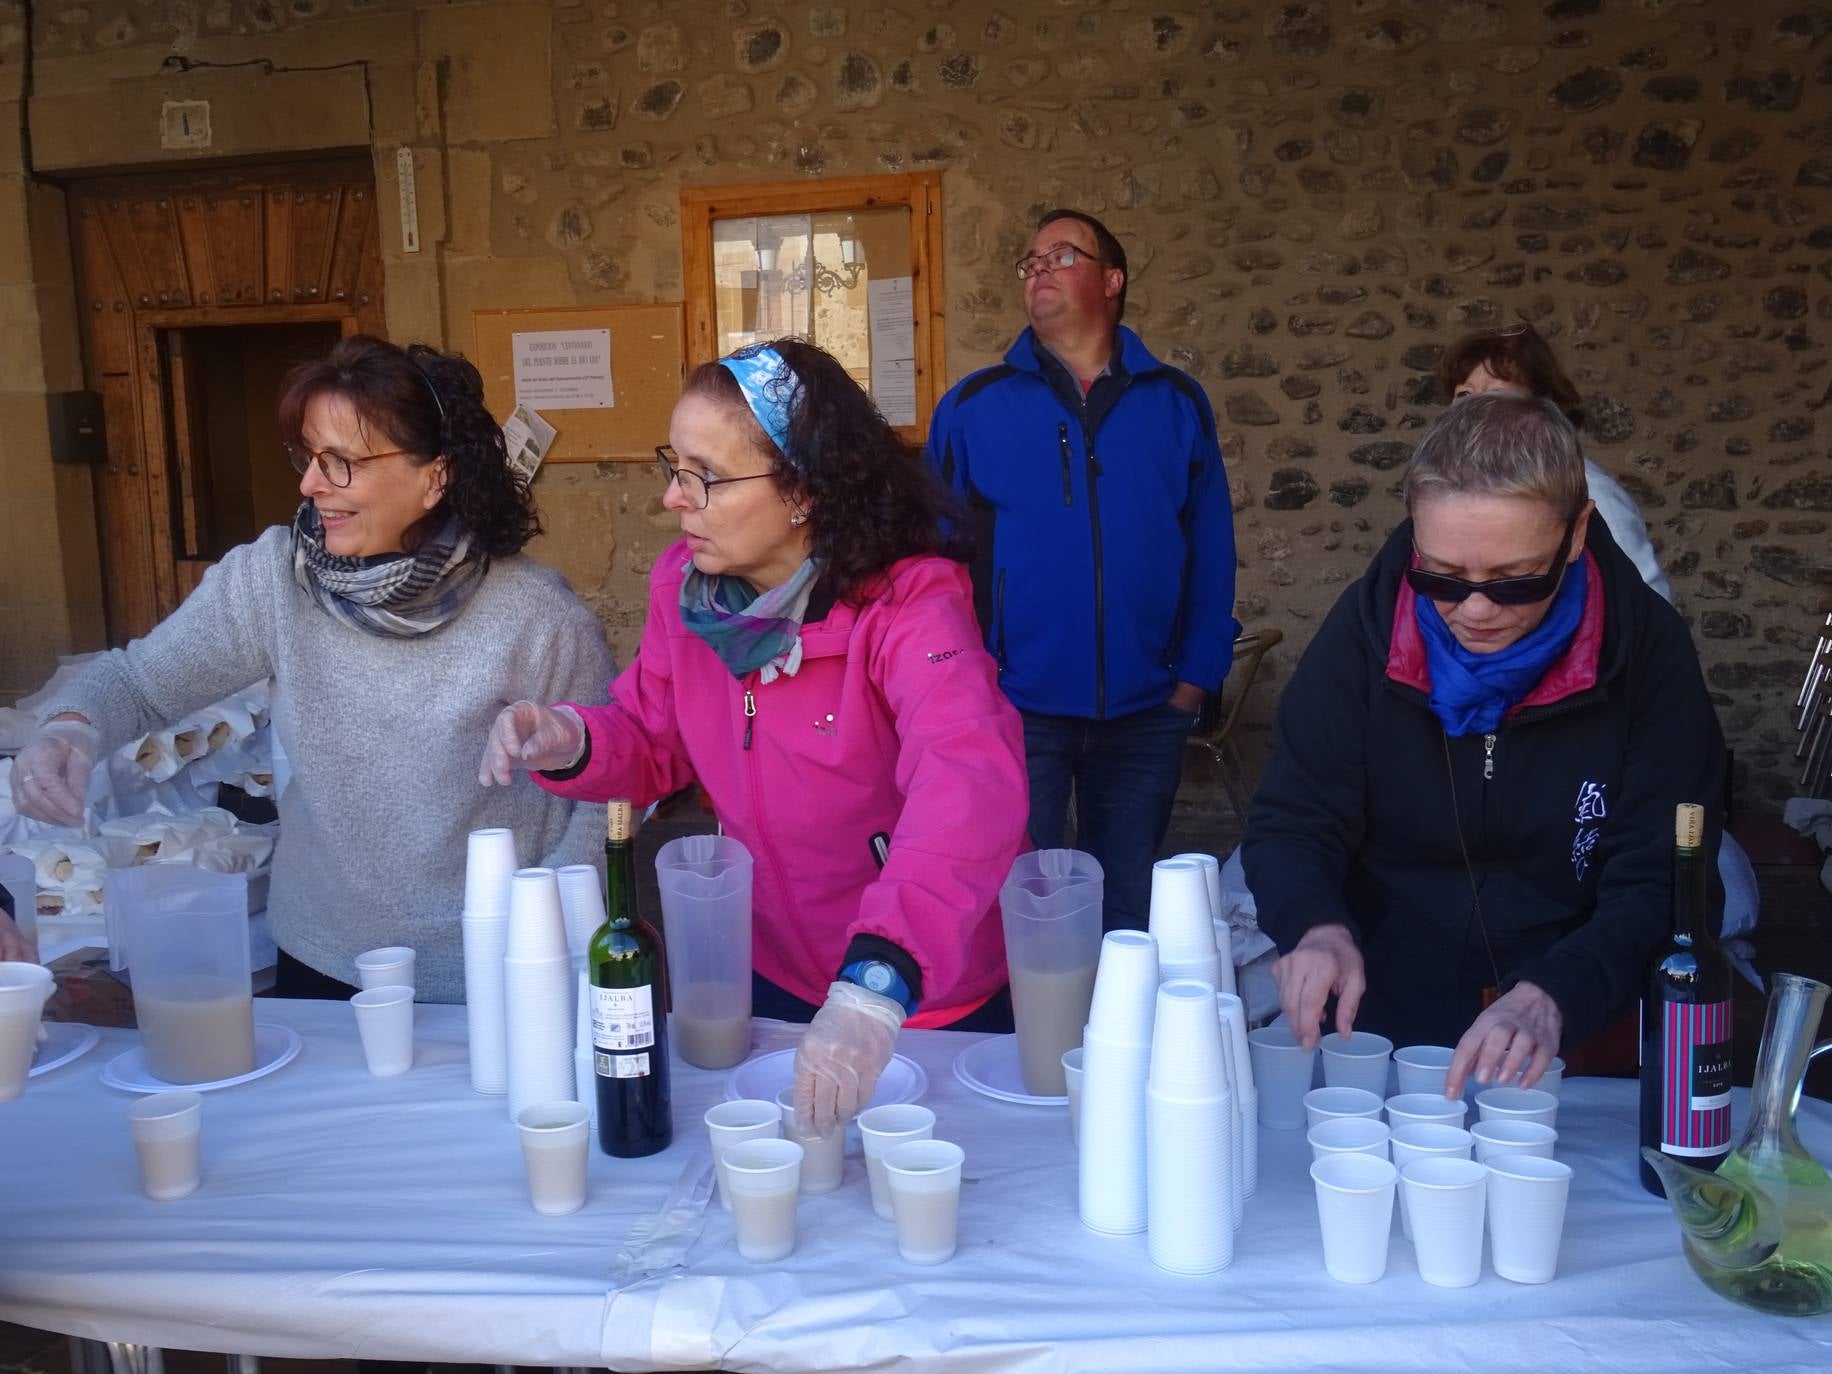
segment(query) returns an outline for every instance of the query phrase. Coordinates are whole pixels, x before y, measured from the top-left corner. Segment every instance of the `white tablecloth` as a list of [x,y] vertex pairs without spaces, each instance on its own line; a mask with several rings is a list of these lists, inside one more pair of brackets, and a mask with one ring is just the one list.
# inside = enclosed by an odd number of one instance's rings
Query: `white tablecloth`
[[[306,1038],[300,1058],[277,1074],[206,1098],[203,1189],[185,1201],[155,1204],[142,1197],[123,1114],[130,1099],[97,1081],[103,1064],[133,1042],[133,1032],[105,1032],[102,1046],[0,1107],[0,1318],[83,1336],[252,1355],[609,1366],[616,1369],[881,1369],[1209,1371],[1225,1368],[1368,1370],[1817,1370],[1832,1366],[1832,1321],[1762,1318],[1713,1295],[1685,1267],[1667,1208],[1636,1185],[1633,1083],[1568,1080],[1560,1117],[1561,1153],[1577,1170],[1558,1280],[1540,1288],[1510,1284],[1487,1271],[1473,1289],[1435,1290],[1418,1279],[1408,1244],[1395,1237],[1387,1278],[1364,1288],[1326,1278],[1301,1132],[1261,1132],[1261,1177],[1230,1270],[1208,1278],[1177,1278],[1151,1266],[1143,1237],[1099,1238],[1077,1223],[1073,1156],[1062,1111],[1006,1105],[970,1093],[950,1073],[968,1035],[906,1032],[900,1048],[926,1068],[941,1133],[967,1150],[960,1254],[941,1268],[908,1267],[896,1256],[892,1226],[873,1217],[855,1145],[842,1191],[801,1202],[799,1250],[774,1267],[744,1263],[716,1204],[684,1270],[608,1293],[613,1256],[634,1223],[655,1211],[702,1140],[698,1117],[721,1093],[724,1076],[675,1067],[676,1144],[648,1161],[616,1161],[593,1152],[590,1201],[571,1218],[539,1218],[528,1208],[518,1142],[502,1098],[480,1098],[467,1087],[462,1008],[420,1007],[416,1068],[399,1079],[368,1076],[344,1005],[258,1001],[257,1019],[294,1025]],[[1801,1121],[1808,1146],[1832,1157],[1832,1110],[1808,1100]],[[762,1045],[790,1044],[799,1030],[760,1022]]]

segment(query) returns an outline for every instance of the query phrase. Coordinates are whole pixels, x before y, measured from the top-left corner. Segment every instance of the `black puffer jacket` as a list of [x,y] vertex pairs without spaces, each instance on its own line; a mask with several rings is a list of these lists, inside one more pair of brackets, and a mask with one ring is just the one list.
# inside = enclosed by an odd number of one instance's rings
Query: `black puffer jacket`
[[1600,626],[1587,617],[1566,656],[1495,734],[1447,738],[1418,683],[1429,683],[1416,633],[1393,639],[1396,606],[1411,548],[1411,522],[1399,526],[1361,579],[1342,595],[1304,655],[1279,704],[1274,755],[1251,809],[1242,857],[1263,930],[1288,952],[1311,927],[1342,922],[1354,931],[1365,954],[1369,987],[1356,1024],[1406,1043],[1454,1044],[1480,1010],[1481,988],[1496,982],[1482,933],[1485,926],[1503,988],[1529,981],[1551,994],[1562,1010],[1566,1045],[1580,1042],[1637,997],[1649,951],[1669,925],[1674,808],[1686,800],[1704,804],[1714,853],[1722,820],[1724,744],[1687,629],[1676,612],[1647,587],[1596,517],[1586,538],[1603,607]]

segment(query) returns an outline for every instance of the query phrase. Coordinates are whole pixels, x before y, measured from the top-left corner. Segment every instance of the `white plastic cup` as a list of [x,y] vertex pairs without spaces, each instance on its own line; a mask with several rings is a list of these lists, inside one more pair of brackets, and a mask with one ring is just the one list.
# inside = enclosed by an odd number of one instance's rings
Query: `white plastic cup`
[[1477,1123],[1471,1130],[1477,1162],[1487,1163],[1495,1157],[1507,1155],[1523,1155],[1554,1159],[1558,1134],[1555,1128],[1536,1121],[1496,1119]]
[[556,881],[559,891],[569,956],[576,961],[588,957],[591,939],[606,920],[603,896],[603,878],[598,867],[591,864],[576,864],[556,869]]
[[471,831],[468,837],[465,882],[465,912],[480,915],[506,915],[509,908],[509,885],[511,876],[519,866],[516,855],[514,832],[507,828],[486,828]]
[[1147,1089],[1147,1249],[1152,1262],[1168,1272],[1194,1275],[1217,1272],[1231,1264],[1234,1257],[1234,1133],[1238,1120],[1231,1097],[1223,1092],[1203,1098],[1169,1097],[1154,1085]]
[[1409,1046],[1395,1051],[1393,1057],[1400,1094],[1433,1093],[1443,1096],[1448,1069],[1455,1052],[1453,1048],[1441,1046]]
[[1352,1031],[1347,1041],[1335,1034],[1326,1034],[1319,1043],[1325,1086],[1355,1088],[1374,1093],[1383,1099],[1388,1095],[1389,1065],[1393,1049],[1393,1042],[1386,1037],[1367,1031]]
[[1487,1168],[1471,1160],[1442,1156],[1411,1161],[1399,1174],[1420,1275],[1426,1282],[1439,1287],[1465,1287],[1475,1284],[1481,1271]]
[[1391,1163],[1367,1154],[1340,1153],[1313,1162],[1309,1170],[1315,1187],[1326,1271],[1339,1282],[1362,1284],[1375,1282],[1384,1275],[1390,1239],[1392,1210],[1399,1175]]
[[476,1093],[500,1096],[508,1091],[508,1064],[504,954],[507,939],[506,872],[504,873],[505,907],[499,912],[473,913],[467,909],[461,921],[463,947],[468,1055],[471,1086]]
[[586,1203],[590,1134],[590,1109],[581,1103],[569,1100],[535,1104],[525,1107],[516,1115],[533,1211],[546,1216],[568,1215],[579,1210]]
[[1080,1132],[1080,1113],[1084,1049],[1079,1046],[1062,1054],[1061,1061],[1064,1072],[1071,1139],[1073,1145],[1079,1148]]
[[570,959],[557,879],[554,870],[547,868],[527,868],[513,872],[510,888],[510,913],[505,958],[514,961],[528,963]]
[[715,1173],[715,1185],[722,1206],[729,1211],[732,1207],[727,1178],[723,1163],[724,1155],[735,1145],[751,1139],[780,1138],[782,1133],[782,1112],[777,1102],[758,1099],[740,1099],[716,1104],[704,1114],[703,1120],[707,1129]]
[[1249,1031],[1247,1038],[1253,1080],[1259,1099],[1259,1124],[1272,1129],[1288,1130],[1304,1128],[1307,1124],[1303,1098],[1311,1089],[1317,1051],[1302,1047],[1287,1026],[1278,1025]]
[[1236,1088],[1241,1089],[1253,1083],[1253,1067],[1249,1047],[1244,1003],[1236,993],[1219,991],[1216,998],[1218,1013],[1224,1029],[1224,1041],[1229,1051]]
[[23,1093],[35,1054],[42,1010],[54,987],[54,979],[49,969],[34,963],[0,962],[0,1102],[13,1100]]
[[[1555,1057],[1543,1075],[1532,1085],[1534,1089],[1550,1093],[1555,1096],[1560,1096],[1565,1063],[1562,1058]],[[1507,1083],[1495,1085],[1512,1087],[1521,1086],[1517,1078]]]
[[1252,1197],[1257,1190],[1259,1151],[1259,1100],[1256,1088],[1250,1082],[1239,1094],[1238,1108],[1241,1120],[1242,1162],[1242,1197]]
[[1335,1153],[1361,1153],[1384,1159],[1388,1158],[1390,1131],[1386,1124],[1364,1117],[1345,1117],[1325,1121],[1309,1129],[1306,1139],[1311,1148],[1313,1161]]
[[414,989],[409,986],[383,986],[361,990],[350,998],[367,1066],[371,1074],[380,1077],[400,1075],[412,1067],[414,1052]]
[[883,1162],[883,1155],[896,1145],[909,1141],[932,1139],[936,1116],[931,1109],[915,1104],[892,1104],[867,1109],[856,1118],[860,1133],[874,1213],[882,1220],[895,1221],[895,1216]]
[[1155,1010],[1156,991],[1160,980],[1157,943],[1149,933],[1127,930],[1109,932],[1103,937],[1087,1025],[1089,1030],[1119,1044],[1149,1045]]
[[128,1108],[130,1131],[140,1168],[143,1189],[149,1198],[160,1201],[181,1199],[196,1191],[200,1183],[201,1094],[189,1091],[162,1092],[142,1098]]
[[416,955],[413,949],[405,947],[386,947],[359,954],[355,961],[360,988],[364,990],[385,987],[401,986],[414,987]]
[[927,1139],[900,1142],[882,1153],[882,1165],[892,1203],[899,1253],[906,1263],[922,1265],[940,1264],[954,1256],[958,1242],[958,1218],[964,1152],[958,1144],[941,1140]]
[[1148,1085],[1171,1098],[1204,1099],[1226,1092],[1226,1049],[1212,983],[1189,979],[1163,981],[1158,990]]
[[1466,1104],[1459,1099],[1450,1099],[1435,1093],[1403,1093],[1386,1099],[1385,1110],[1389,1124],[1395,1128],[1410,1124],[1437,1123],[1460,1127],[1464,1124],[1467,1112]]
[[[1441,1122],[1424,1122],[1407,1124],[1393,1128],[1389,1144],[1390,1153],[1395,1166],[1403,1172],[1406,1166],[1420,1159],[1436,1157],[1446,1157],[1467,1160],[1471,1157],[1473,1138],[1470,1132],[1461,1127]],[[1402,1186],[1397,1199],[1403,1233],[1409,1241],[1412,1237],[1411,1224],[1406,1208],[1406,1193]]]
[[1346,1117],[1363,1117],[1379,1120],[1383,1107],[1383,1100],[1371,1091],[1349,1087],[1334,1086],[1314,1089],[1304,1095],[1302,1101],[1308,1126],[1313,1127],[1327,1120]]
[[756,1264],[781,1260],[793,1252],[796,1242],[796,1214],[803,1149],[798,1143],[775,1137],[755,1137],[734,1143],[724,1152],[723,1165],[733,1215],[738,1251],[743,1258]]
[[1545,1283],[1555,1276],[1572,1170],[1562,1162],[1537,1156],[1499,1155],[1488,1160],[1488,1197],[1491,1261],[1497,1276],[1519,1283]]
[[1476,1102],[1480,1121],[1513,1120],[1534,1121],[1555,1129],[1559,1098],[1541,1089],[1489,1088],[1477,1095]]
[[800,1191],[805,1195],[817,1195],[832,1192],[840,1186],[844,1172],[846,1123],[838,1121],[825,1136],[804,1132],[797,1122],[794,1104],[794,1090],[792,1086],[779,1091],[776,1101],[781,1114],[782,1137],[801,1145],[804,1151],[800,1173]]
[[1083,1224],[1097,1233],[1111,1235],[1133,1234],[1147,1229],[1146,1157],[1146,1098],[1151,1050],[1149,1043],[1134,1044],[1111,1041],[1090,1026],[1085,1034],[1078,1175],[1078,1213]]
[[1209,901],[1212,925],[1212,934],[1218,956],[1219,976],[1216,985],[1218,994],[1237,994],[1237,977],[1232,954],[1232,933],[1223,916],[1220,872],[1222,867],[1216,855],[1186,851],[1171,857],[1195,863],[1202,868]]

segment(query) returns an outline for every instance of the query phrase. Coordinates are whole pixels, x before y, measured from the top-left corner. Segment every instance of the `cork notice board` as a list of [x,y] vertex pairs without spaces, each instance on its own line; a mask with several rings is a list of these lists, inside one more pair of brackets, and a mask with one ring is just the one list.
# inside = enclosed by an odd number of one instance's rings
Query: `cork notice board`
[[558,431],[546,461],[652,460],[654,447],[666,443],[669,418],[681,391],[685,352],[684,305],[678,302],[638,305],[473,311],[474,361],[483,377],[487,407],[499,421],[506,419],[516,405],[513,336],[552,331],[609,330],[613,404],[605,408],[557,409],[533,406]]

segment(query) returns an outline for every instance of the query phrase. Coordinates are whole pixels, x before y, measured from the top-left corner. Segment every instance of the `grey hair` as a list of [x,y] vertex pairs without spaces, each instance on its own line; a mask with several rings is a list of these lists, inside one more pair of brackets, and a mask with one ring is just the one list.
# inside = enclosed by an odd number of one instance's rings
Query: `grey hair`
[[1587,478],[1574,426],[1553,402],[1503,392],[1463,396],[1444,409],[1426,430],[1413,453],[1401,487],[1408,513],[1427,500],[1448,495],[1521,496],[1547,501],[1567,521],[1576,519],[1589,498]]

